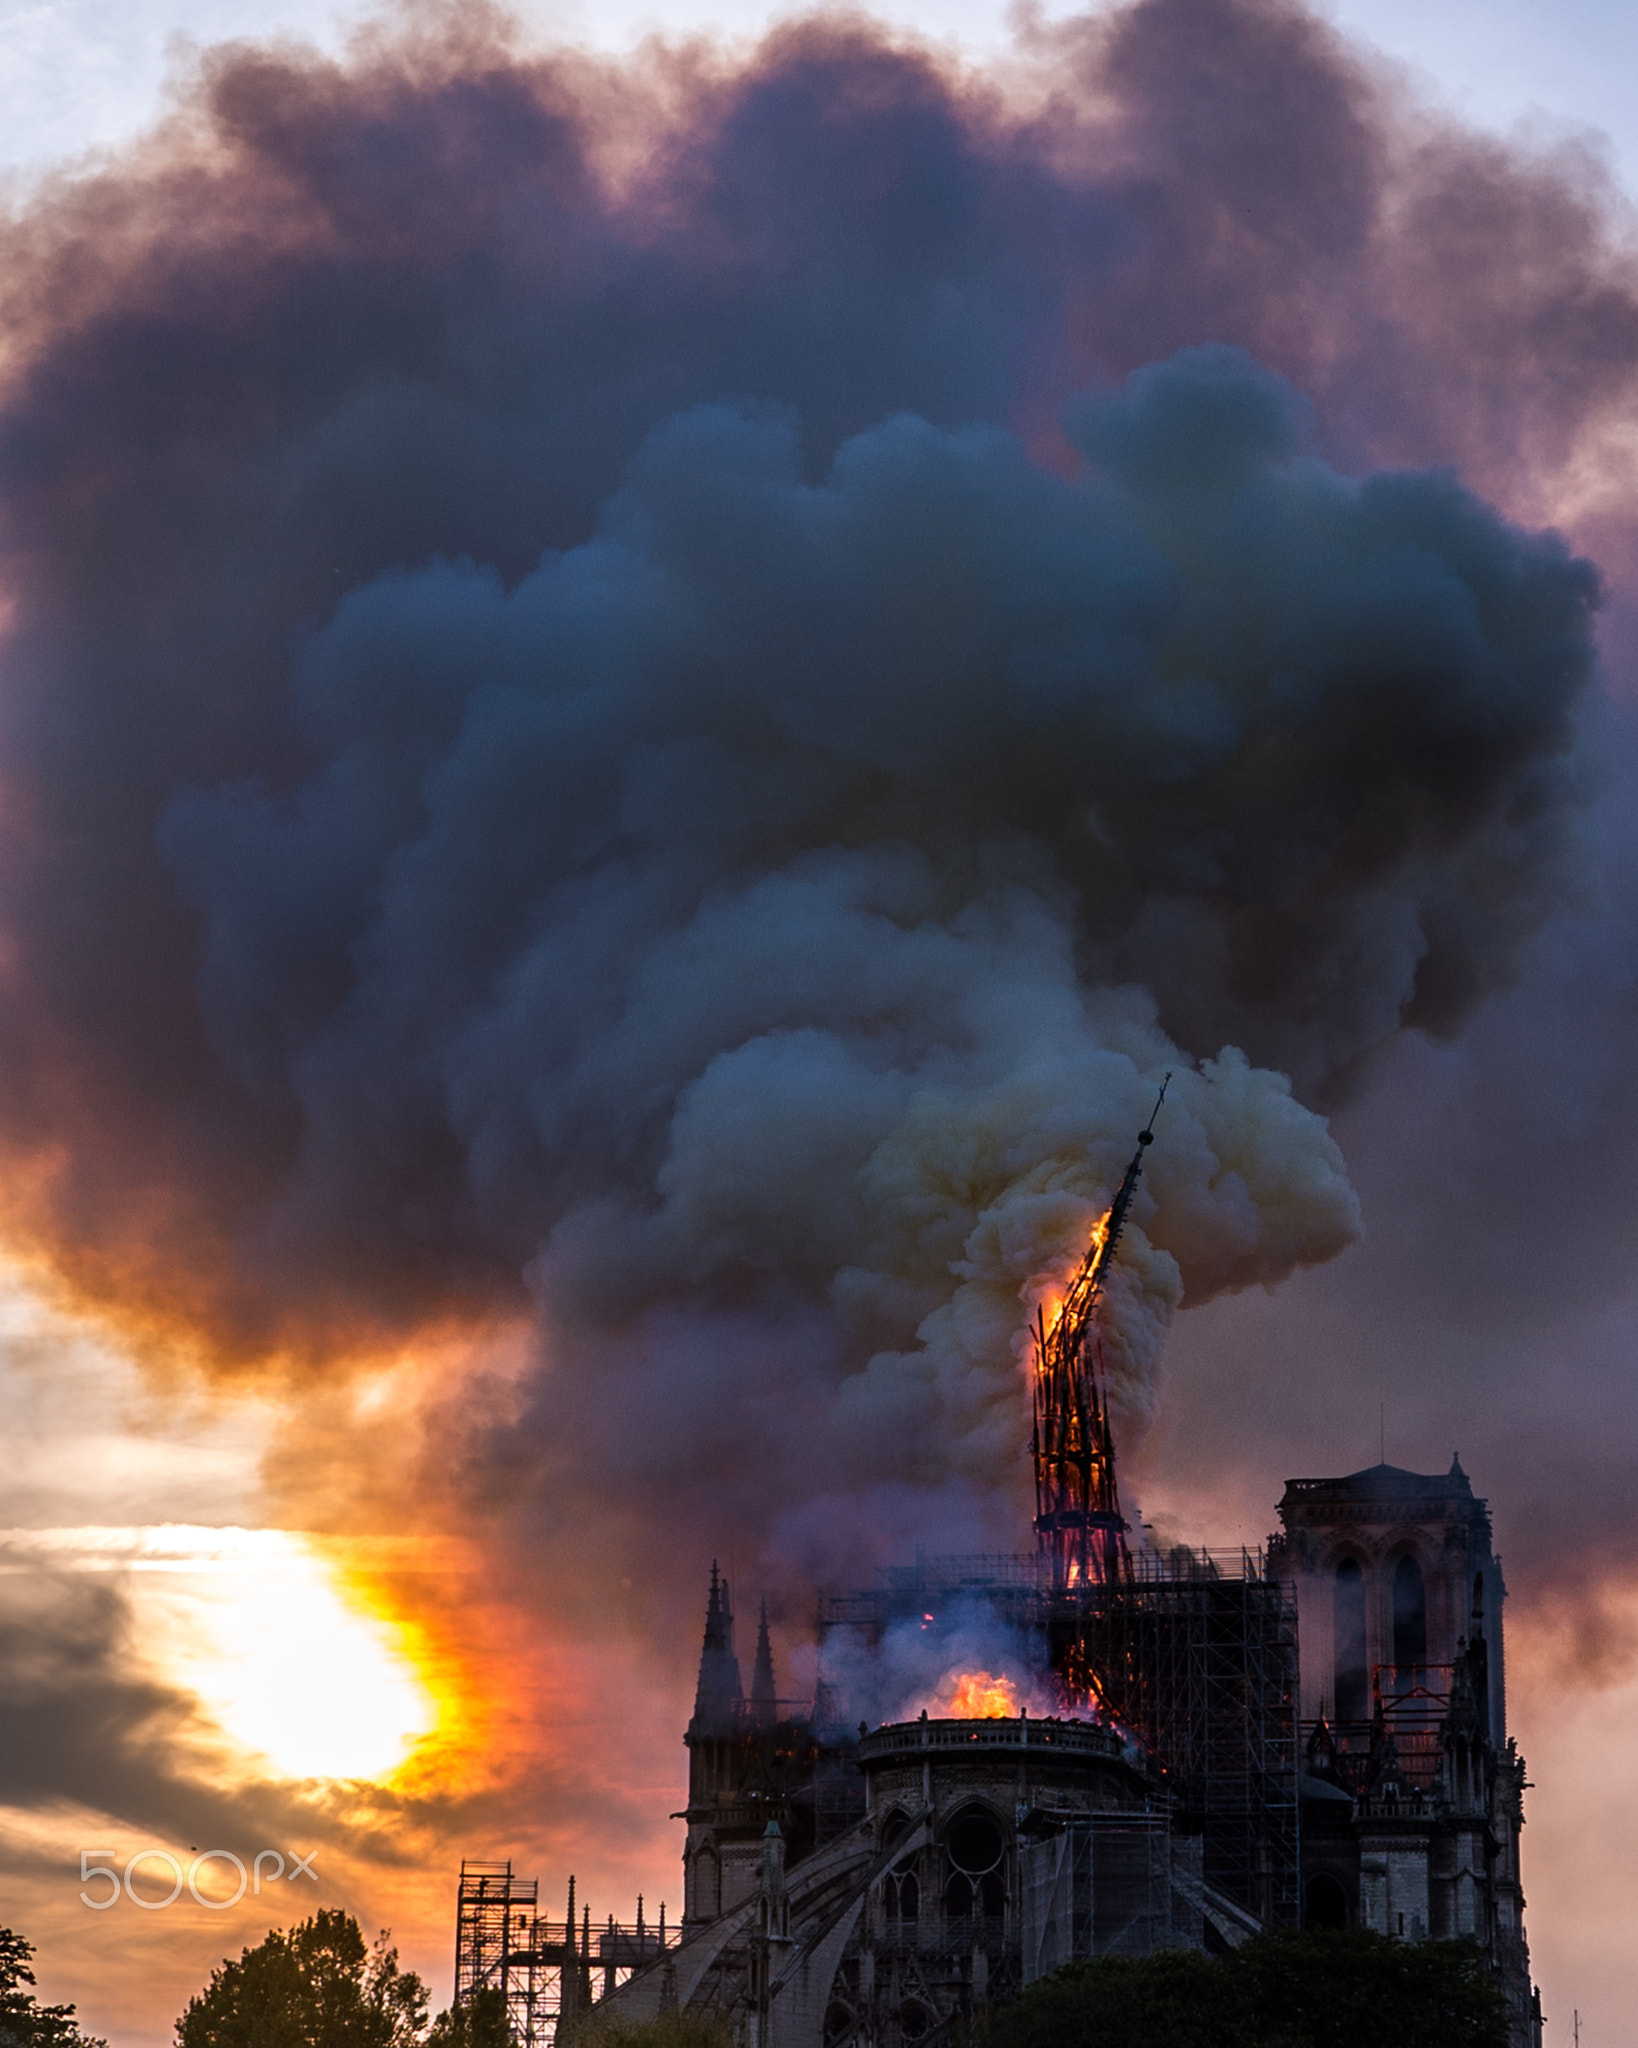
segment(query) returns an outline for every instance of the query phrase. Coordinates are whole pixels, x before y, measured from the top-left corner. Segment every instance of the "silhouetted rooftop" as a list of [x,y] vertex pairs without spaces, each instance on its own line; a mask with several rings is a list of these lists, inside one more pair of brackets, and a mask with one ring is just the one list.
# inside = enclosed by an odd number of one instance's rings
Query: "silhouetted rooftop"
[[1443,1474],[1421,1474],[1383,1462],[1340,1477],[1291,1479],[1287,1482],[1280,1508],[1299,1502],[1364,1502],[1415,1499],[1474,1499],[1471,1483],[1458,1458],[1454,1456],[1449,1471]]

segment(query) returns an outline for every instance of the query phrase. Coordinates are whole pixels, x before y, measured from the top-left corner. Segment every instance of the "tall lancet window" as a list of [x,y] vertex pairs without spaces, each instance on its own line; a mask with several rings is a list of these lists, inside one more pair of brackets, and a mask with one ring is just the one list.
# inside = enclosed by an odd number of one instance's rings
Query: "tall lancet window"
[[1365,1585],[1360,1562],[1347,1557],[1337,1567],[1335,1587],[1335,1718],[1339,1721],[1362,1721],[1369,1717],[1369,1679],[1367,1658]]
[[1393,1662],[1402,1672],[1427,1663],[1426,1595],[1422,1569],[1414,1557],[1404,1556],[1396,1564],[1393,1586]]
[[694,1865],[695,1885],[694,1917],[714,1918],[720,1915],[722,1909],[721,1886],[721,1863],[717,1853],[709,1844],[699,1852]]

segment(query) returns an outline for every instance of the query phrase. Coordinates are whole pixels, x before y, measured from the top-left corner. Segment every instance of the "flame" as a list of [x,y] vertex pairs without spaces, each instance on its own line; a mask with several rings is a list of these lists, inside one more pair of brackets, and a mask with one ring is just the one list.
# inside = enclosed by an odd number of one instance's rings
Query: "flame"
[[[1050,1275],[1038,1275],[1024,1291],[1024,1297],[1039,1316],[1041,1328],[1050,1336],[1059,1322],[1076,1279],[1102,1250],[1107,1240],[1113,1210],[1106,1210],[1094,1223],[1085,1247],[1076,1252],[1066,1271]],[[1038,1342],[1034,1350],[1034,1365],[1037,1372],[1044,1369],[1045,1359]]]
[[1019,1688],[1015,1680],[981,1670],[959,1674],[954,1678],[948,1706],[940,1711],[951,1719],[1016,1718],[1020,1712]]

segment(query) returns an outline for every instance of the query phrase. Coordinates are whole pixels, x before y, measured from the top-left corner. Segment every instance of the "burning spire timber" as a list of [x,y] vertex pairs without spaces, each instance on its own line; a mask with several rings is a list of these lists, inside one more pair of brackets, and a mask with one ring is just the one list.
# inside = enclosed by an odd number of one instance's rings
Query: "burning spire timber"
[[1061,1591],[1129,1580],[1130,1562],[1124,1538],[1128,1525],[1120,1511],[1097,1320],[1105,1278],[1112,1262],[1171,1076],[1168,1071],[1110,1209],[1095,1230],[1086,1256],[1048,1330],[1043,1307],[1036,1309],[1033,1452],[1036,1500],[1035,1527],[1041,1554],[1049,1560],[1052,1586]]

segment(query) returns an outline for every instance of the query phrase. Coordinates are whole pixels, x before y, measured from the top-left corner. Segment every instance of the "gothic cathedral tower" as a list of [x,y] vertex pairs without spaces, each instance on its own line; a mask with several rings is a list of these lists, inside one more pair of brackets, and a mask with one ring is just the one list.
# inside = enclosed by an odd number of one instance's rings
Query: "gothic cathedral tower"
[[1524,1765],[1506,1731],[1502,1606],[1505,1590],[1487,1508],[1456,1459],[1446,1475],[1424,1475],[1381,1464],[1344,1478],[1290,1480],[1279,1507],[1284,1532],[1270,1541],[1270,1564],[1296,1597],[1300,1651],[1299,1714],[1305,1764],[1301,1787],[1305,1919],[1311,1925],[1361,1925],[1404,1939],[1463,1938],[1485,1949],[1508,1997],[1514,2048],[1536,2048],[1541,2016],[1530,1984],[1519,1870]]

